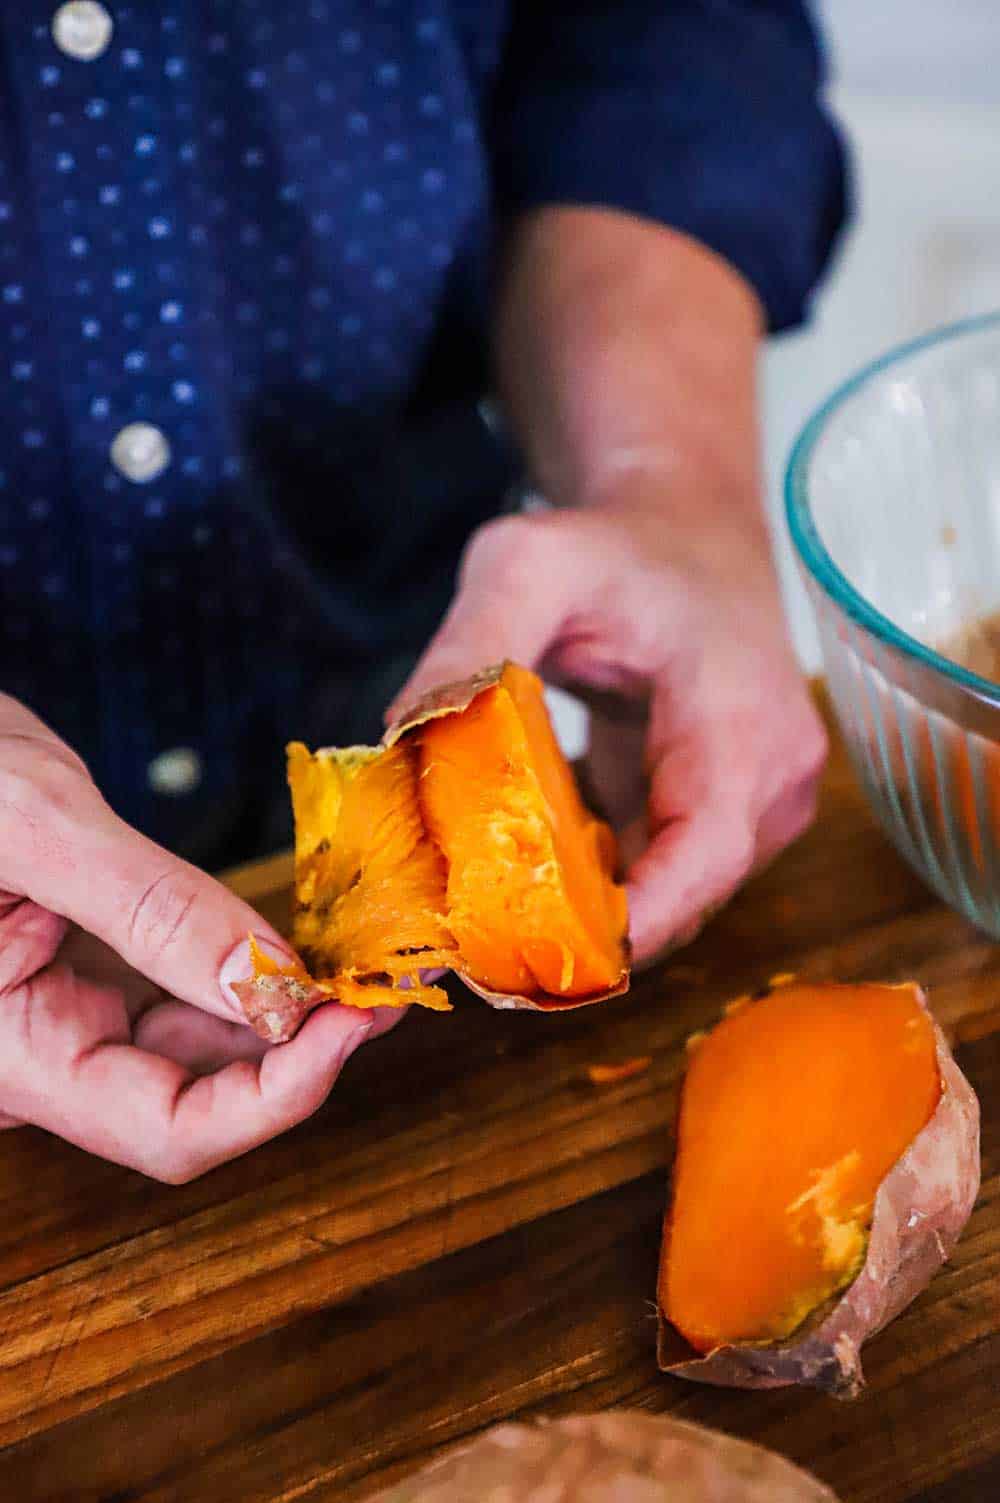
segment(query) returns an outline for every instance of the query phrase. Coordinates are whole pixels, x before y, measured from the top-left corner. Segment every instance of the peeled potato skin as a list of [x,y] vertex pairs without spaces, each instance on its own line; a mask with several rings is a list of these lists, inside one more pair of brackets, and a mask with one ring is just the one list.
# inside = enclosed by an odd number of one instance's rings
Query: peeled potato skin
[[370,1503],[508,1503],[632,1503],[838,1503],[833,1492],[782,1457],[750,1443],[673,1418],[626,1411],[613,1411],[589,1416],[577,1416],[537,1426],[510,1424],[498,1426],[371,1499]]
[[261,975],[232,983],[232,987],[244,1011],[248,1023],[260,1037],[271,1043],[284,1043],[292,1038],[309,1012],[332,998],[312,983],[281,975]]
[[465,986],[497,1010],[526,1010],[546,1012],[566,1011],[600,1002],[609,1001],[628,992],[630,985],[629,975],[630,951],[626,944],[625,951],[625,968],[621,981],[616,985],[591,994],[568,996],[560,996],[541,992],[532,997],[516,993],[499,993],[482,986],[461,969],[456,971]]
[[505,666],[504,661],[486,667],[467,678],[446,683],[429,690],[414,704],[403,712],[387,729],[382,740],[382,746],[390,747],[408,732],[431,720],[450,714],[462,712],[483,692],[500,684]]
[[[815,1386],[845,1398],[855,1397],[864,1383],[859,1353],[863,1342],[887,1325],[919,1295],[952,1251],[972,1211],[980,1183],[979,1106],[976,1095],[955,1062],[936,1022],[935,1039],[943,1092],[933,1115],[884,1179],[876,1195],[865,1263],[850,1287],[793,1337],[771,1344],[728,1344],[699,1358],[660,1312],[658,1356],[661,1369],[674,1375],[712,1384],[748,1388],[771,1388],[798,1384]],[[918,989],[919,1004],[929,1012],[925,995]],[[669,1236],[669,1219],[664,1228],[664,1257]]]

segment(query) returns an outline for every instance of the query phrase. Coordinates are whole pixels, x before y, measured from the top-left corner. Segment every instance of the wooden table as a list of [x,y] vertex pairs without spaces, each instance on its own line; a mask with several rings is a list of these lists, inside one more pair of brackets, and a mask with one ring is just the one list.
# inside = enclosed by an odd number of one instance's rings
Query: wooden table
[[[277,1503],[358,1498],[494,1420],[619,1405],[671,1411],[765,1443],[813,1469],[851,1503],[960,1503],[1000,1496],[1000,951],[932,899],[873,827],[838,748],[829,771],[818,826],[720,916],[696,945],[638,980],[628,998],[555,1018],[493,1012],[470,995],[448,1016],[413,1013],[387,1038],[353,1058],[329,1102],[307,1125],[183,1189],[161,1187],[29,1129],[0,1135],[0,1500]],[[752,1394],[703,1388],[656,1373],[652,1301],[673,1111],[686,1034],[715,1019],[723,1002],[783,969],[825,978],[921,978],[983,1103],[983,1193],[952,1263],[914,1306],[867,1349],[868,1392],[850,1405],[808,1391]],[[272,918],[286,911],[289,862],[283,858],[237,874],[232,883]],[[650,1054],[650,1070],[616,1086],[594,1087],[587,1065]]]

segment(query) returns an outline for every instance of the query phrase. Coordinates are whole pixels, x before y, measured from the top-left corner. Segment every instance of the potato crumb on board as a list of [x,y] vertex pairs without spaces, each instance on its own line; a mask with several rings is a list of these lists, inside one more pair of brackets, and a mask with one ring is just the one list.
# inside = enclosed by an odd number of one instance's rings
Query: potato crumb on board
[[652,1061],[650,1056],[634,1058],[620,1063],[602,1063],[592,1064],[587,1067],[587,1075],[592,1084],[598,1085],[618,1083],[648,1071]]

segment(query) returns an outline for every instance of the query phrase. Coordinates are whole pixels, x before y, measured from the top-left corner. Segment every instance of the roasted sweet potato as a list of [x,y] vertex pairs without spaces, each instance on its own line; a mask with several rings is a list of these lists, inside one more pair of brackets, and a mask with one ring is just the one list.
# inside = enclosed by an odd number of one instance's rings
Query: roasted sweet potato
[[661,1368],[684,1377],[747,1388],[809,1383],[849,1397],[861,1386],[861,1344],[908,1305],[950,1253],[971,1211],[979,1185],[978,1105],[916,985],[809,985],[786,978],[763,997],[734,1004],[722,1022],[694,1046],[681,1096],[672,1201],[665,1223],[658,1291]]
[[614,1411],[590,1416],[576,1416],[540,1425],[506,1424],[491,1429],[466,1446],[453,1450],[415,1475],[377,1495],[370,1503],[483,1503],[487,1499],[526,1503],[735,1503],[837,1503],[833,1492],[785,1459],[765,1449],[718,1432],[668,1417],[628,1411]]
[[388,732],[380,748],[310,751],[294,742],[287,751],[296,829],[296,887],[292,939],[307,969],[283,972],[257,953],[254,978],[236,987],[252,1024],[272,1041],[290,1037],[307,1010],[326,998],[361,1006],[420,1004],[444,1010],[450,1003],[428,973],[450,968],[493,1006],[556,1009],[601,1000],[628,989],[627,916],[624,888],[615,880],[616,848],[610,829],[587,812],[549,722],[539,678],[517,665],[507,664],[434,692]]

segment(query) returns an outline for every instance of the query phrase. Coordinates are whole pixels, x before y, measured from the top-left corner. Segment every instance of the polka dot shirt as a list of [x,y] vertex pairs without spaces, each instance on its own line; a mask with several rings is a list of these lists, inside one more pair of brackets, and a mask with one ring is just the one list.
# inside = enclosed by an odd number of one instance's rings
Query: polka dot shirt
[[[818,103],[815,46],[797,5],[736,7],[743,52],[714,58],[693,95],[670,41],[685,24],[689,47],[708,49],[710,3],[519,6],[496,0],[173,0],[154,5],[24,0],[0,16],[0,601],[0,687],[33,706],[81,752],[113,804],[133,823],[199,859],[246,852],[275,837],[245,811],[281,797],[282,742],[291,735],[329,742],[376,730],[376,710],[446,605],[463,539],[499,505],[516,472],[514,458],[483,418],[491,246],[499,225],[526,205],[558,199],[605,203],[662,217],[705,238],[753,278],[777,326],[795,320],[826,255],[841,212],[837,140]],[[675,146],[672,176],[654,156],[651,127],[666,147],[678,111],[704,138],[699,168],[689,140]],[[761,171],[757,152],[785,195],[778,224],[752,206]],[[721,91],[737,89],[726,132],[712,123]],[[784,91],[754,116],[780,74]],[[663,68],[650,68],[649,47],[662,46]],[[736,139],[741,109],[755,124]]]

